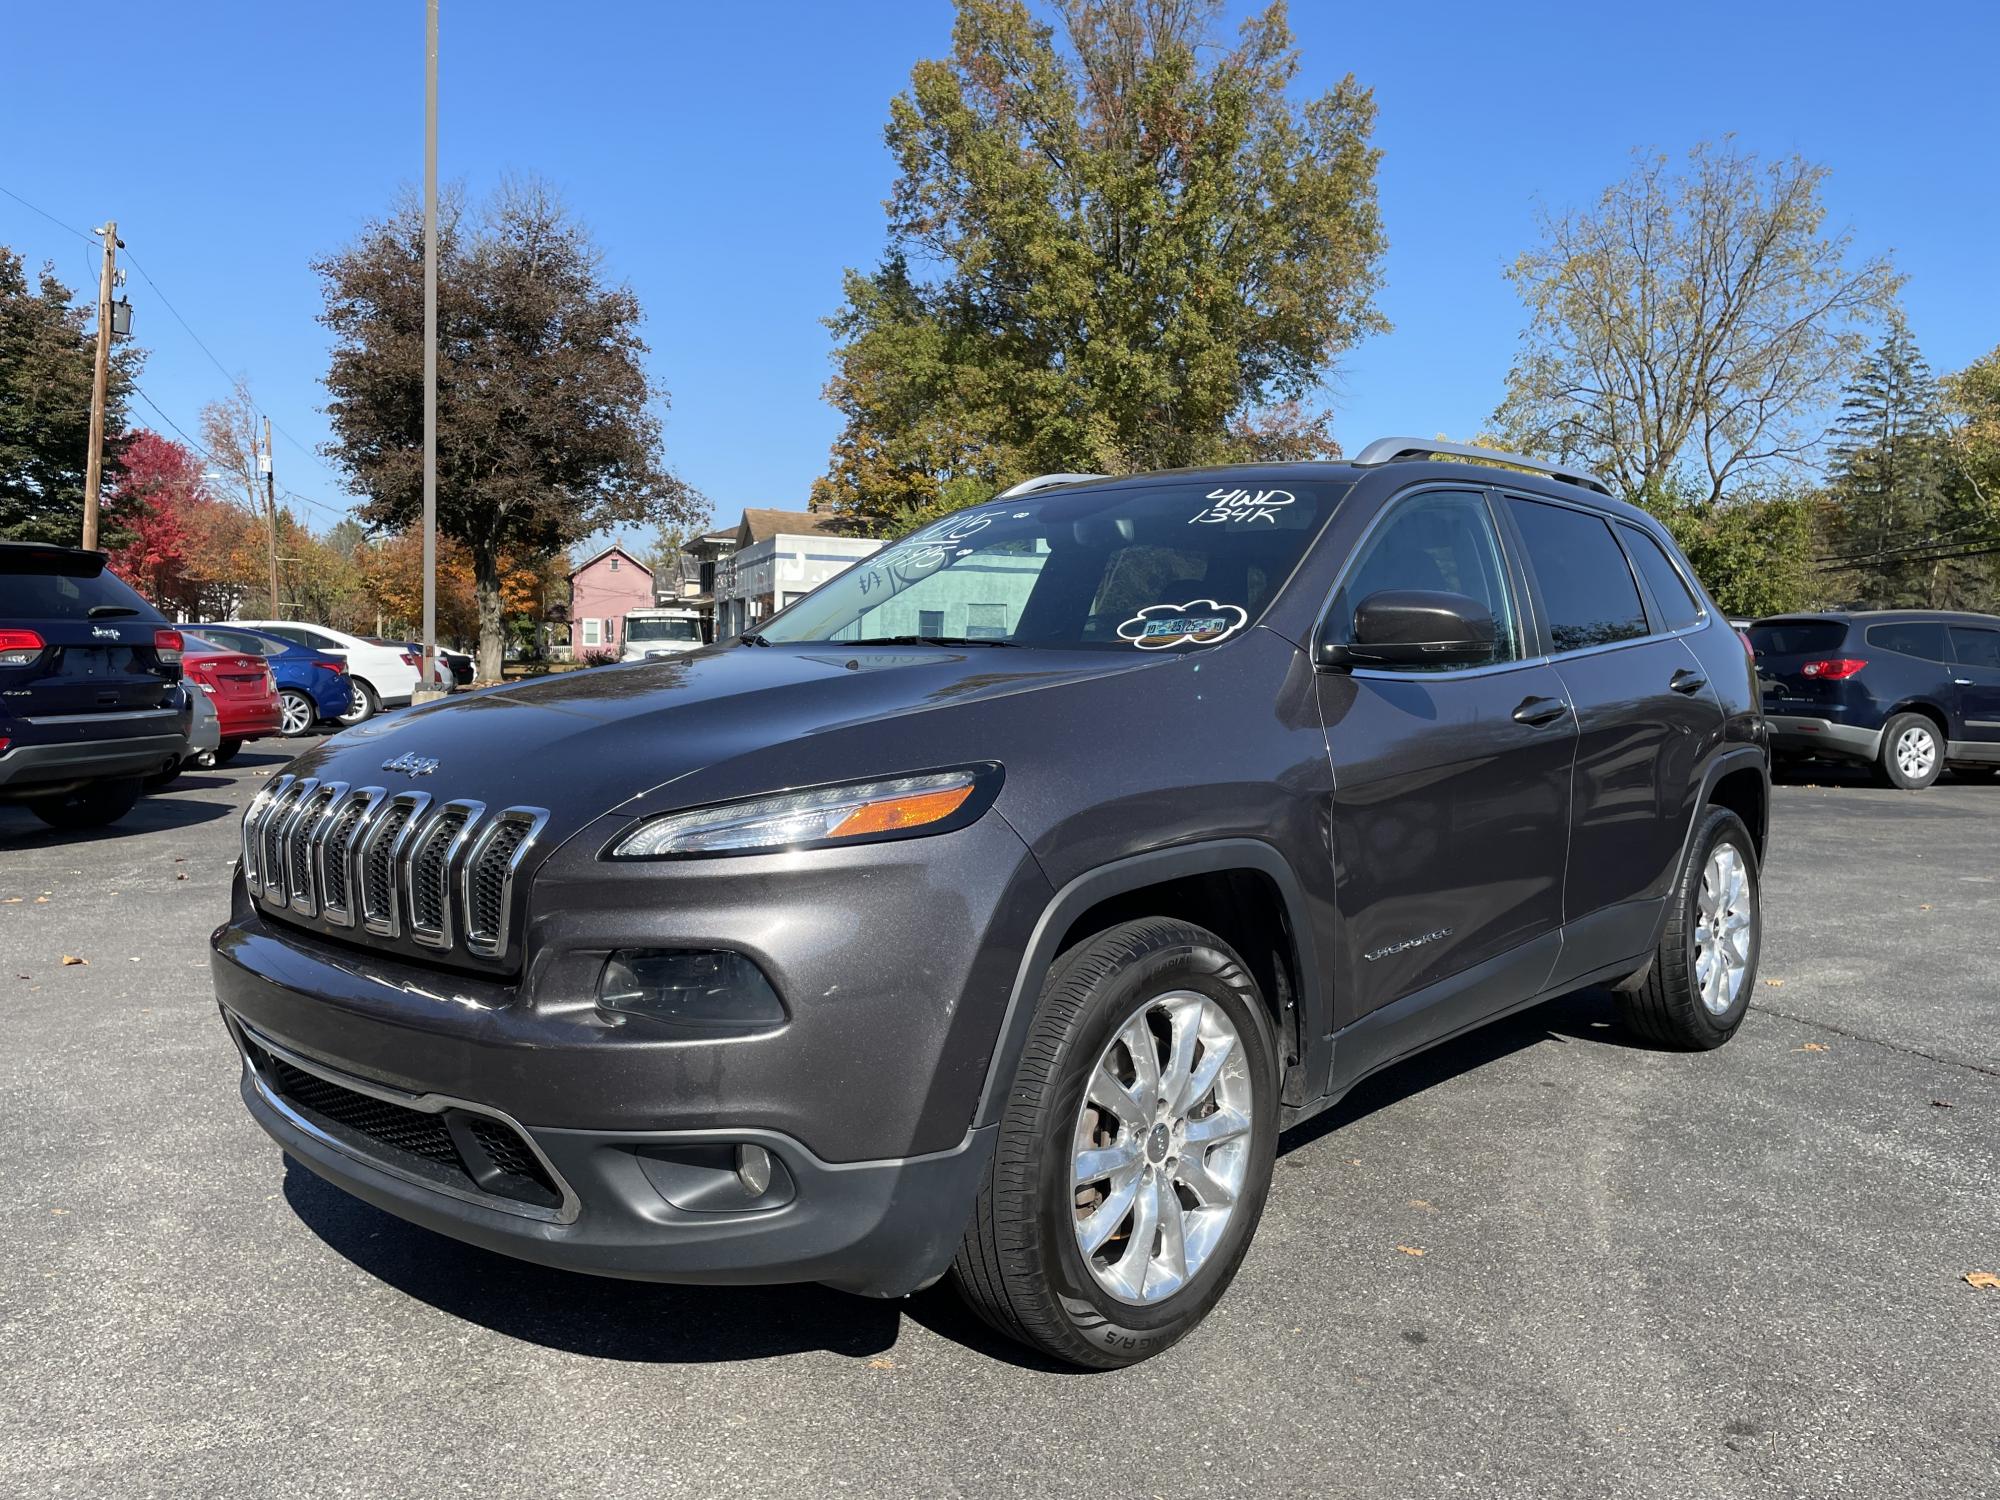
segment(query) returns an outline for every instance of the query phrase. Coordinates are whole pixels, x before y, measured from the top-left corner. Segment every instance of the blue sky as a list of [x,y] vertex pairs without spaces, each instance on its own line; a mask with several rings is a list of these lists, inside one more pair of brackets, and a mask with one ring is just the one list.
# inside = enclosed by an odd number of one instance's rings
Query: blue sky
[[[1682,150],[1725,131],[1764,155],[1797,151],[1832,168],[1827,204],[1861,251],[1890,250],[1909,277],[1905,306],[1932,365],[1950,370],[2000,343],[2000,148],[1991,119],[2000,9],[1988,3],[1577,5],[1364,5],[1305,0],[1292,11],[1305,62],[1302,90],[1318,91],[1349,70],[1375,90],[1388,253],[1383,308],[1396,328],[1353,351],[1331,380],[1338,434],[1350,450],[1385,432],[1470,434],[1494,407],[1523,319],[1501,268],[1532,239],[1536,205],[1579,206],[1624,171],[1633,146]],[[946,0],[866,4],[443,3],[441,170],[481,194],[509,171],[537,171],[557,185],[646,306],[655,373],[672,394],[667,456],[728,521],[746,504],[801,505],[838,424],[821,399],[842,267],[877,261],[892,167],[880,137],[887,104],[916,59],[945,51],[952,10]],[[279,478],[323,525],[345,507],[336,479],[302,450],[326,440],[314,257],[337,248],[422,172],[422,4],[348,0],[338,5],[146,4],[99,6],[111,61],[110,108],[94,104],[99,72],[75,14],[57,6],[15,7],[0,39],[0,184],[77,229],[111,218],[159,290],[134,273],[128,291],[149,360],[141,387],[183,429],[227,383],[159,299],[163,292],[230,373],[242,372],[279,426]],[[1,195],[0,239],[82,287],[95,282],[93,248]]]

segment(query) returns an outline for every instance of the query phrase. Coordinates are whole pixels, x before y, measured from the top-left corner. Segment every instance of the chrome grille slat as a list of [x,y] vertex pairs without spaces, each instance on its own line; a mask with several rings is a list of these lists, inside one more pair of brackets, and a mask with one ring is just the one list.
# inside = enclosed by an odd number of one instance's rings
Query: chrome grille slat
[[285,775],[257,795],[246,812],[242,832],[243,870],[249,891],[261,906],[305,921],[486,959],[509,956],[518,876],[548,820],[547,809],[509,806],[489,815],[485,803],[466,799],[438,800],[428,794]]

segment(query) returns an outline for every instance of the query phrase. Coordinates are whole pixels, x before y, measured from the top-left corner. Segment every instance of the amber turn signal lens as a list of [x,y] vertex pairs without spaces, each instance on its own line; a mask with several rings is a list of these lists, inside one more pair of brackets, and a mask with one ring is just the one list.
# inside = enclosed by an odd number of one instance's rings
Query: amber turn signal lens
[[972,793],[973,787],[969,785],[871,803],[856,809],[831,830],[827,837],[840,838],[907,830],[944,819],[959,808]]

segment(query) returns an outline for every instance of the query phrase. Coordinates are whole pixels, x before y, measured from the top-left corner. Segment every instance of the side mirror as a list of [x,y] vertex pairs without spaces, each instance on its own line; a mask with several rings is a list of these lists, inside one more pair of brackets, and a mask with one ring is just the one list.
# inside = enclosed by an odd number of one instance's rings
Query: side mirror
[[1470,596],[1442,591],[1394,589],[1372,593],[1357,606],[1346,639],[1323,638],[1317,651],[1318,664],[1325,667],[1419,667],[1432,669],[1485,665],[1493,660],[1498,631],[1488,606]]

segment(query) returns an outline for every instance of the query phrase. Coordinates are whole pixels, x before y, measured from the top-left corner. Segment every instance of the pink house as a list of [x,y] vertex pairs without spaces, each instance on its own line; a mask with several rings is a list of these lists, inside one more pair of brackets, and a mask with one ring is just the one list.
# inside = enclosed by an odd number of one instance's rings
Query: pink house
[[623,647],[624,617],[630,611],[654,607],[655,599],[652,574],[648,567],[615,543],[592,557],[570,573],[570,647],[572,659],[580,659],[588,652],[602,650],[617,652]]

